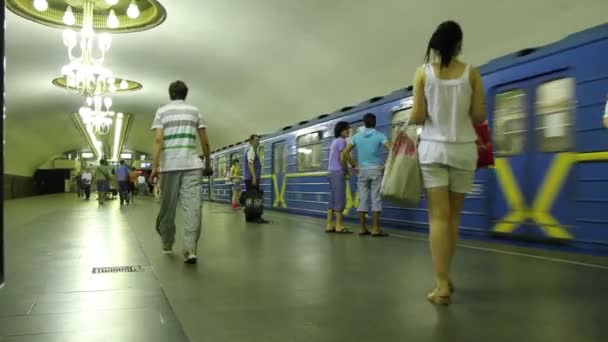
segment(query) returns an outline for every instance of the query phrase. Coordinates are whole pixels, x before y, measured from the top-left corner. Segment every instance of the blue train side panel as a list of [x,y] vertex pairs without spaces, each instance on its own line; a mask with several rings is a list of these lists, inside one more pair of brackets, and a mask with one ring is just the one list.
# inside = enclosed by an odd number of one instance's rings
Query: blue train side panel
[[[508,237],[580,244],[586,249],[604,249],[608,243],[608,211],[601,209],[608,207],[608,131],[602,125],[602,115],[608,91],[608,65],[600,56],[608,55],[608,23],[567,37],[561,41],[536,49],[528,49],[496,59],[479,68],[484,82],[489,121],[496,136],[496,167],[476,172],[473,191],[466,195],[461,222],[461,231],[484,236],[500,235]],[[345,108],[284,129],[264,137],[262,143],[264,176],[261,185],[265,192],[265,207],[297,214],[324,216],[329,194],[326,172],[329,146],[333,138],[333,127],[340,120],[348,121],[355,127],[360,126],[363,114],[371,112],[377,115],[377,128],[390,138],[395,110],[406,109],[411,98],[411,87]],[[428,229],[428,215],[424,195],[419,208],[402,208],[385,201],[382,216],[383,224],[410,229]],[[312,168],[302,169],[301,164],[309,161],[298,152],[301,148],[310,153],[310,148],[298,144],[298,138],[314,132],[321,132],[320,153]],[[223,176],[216,173],[215,178],[202,184],[203,194],[215,201],[229,202],[231,191]],[[354,176],[348,183],[346,216],[353,219],[357,217],[358,198],[356,180]],[[244,155],[246,144],[240,143],[213,153],[214,165],[240,152],[242,168],[246,167]]]

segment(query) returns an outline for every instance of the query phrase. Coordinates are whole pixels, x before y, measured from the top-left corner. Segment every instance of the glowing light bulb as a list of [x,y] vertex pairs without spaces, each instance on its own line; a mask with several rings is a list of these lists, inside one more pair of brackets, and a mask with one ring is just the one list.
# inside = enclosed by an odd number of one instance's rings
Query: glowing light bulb
[[128,84],[126,80],[122,80],[120,84],[120,89],[124,90],[128,88]]
[[63,23],[70,26],[74,25],[76,23],[76,19],[72,10],[71,6],[68,6],[65,13],[63,17]]
[[109,97],[105,97],[104,99],[104,103],[105,107],[109,109],[112,105],[112,99]]
[[135,2],[135,0],[133,0],[129,6],[127,10],[127,16],[132,19],[135,19],[139,17],[140,13],[139,9]]
[[48,8],[48,4],[46,0],[34,0],[33,5],[35,9],[41,12],[43,12],[47,10]]
[[108,16],[107,21],[107,26],[110,28],[114,29],[119,27],[119,21],[114,10],[115,9],[111,9]]
[[108,5],[112,6],[116,5],[119,1],[120,0],[105,0],[105,1]]
[[92,106],[93,102],[93,98],[89,96],[88,98],[87,96],[86,102],[89,107]]
[[123,113],[119,112],[117,115],[118,119],[122,119],[123,117]]
[[112,93],[116,93],[117,89],[116,85],[115,84],[111,84],[109,88],[110,92]]

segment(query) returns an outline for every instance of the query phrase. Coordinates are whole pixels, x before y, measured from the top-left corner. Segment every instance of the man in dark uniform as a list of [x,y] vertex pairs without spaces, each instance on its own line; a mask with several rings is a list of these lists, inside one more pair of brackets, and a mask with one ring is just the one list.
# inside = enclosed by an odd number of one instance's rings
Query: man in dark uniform
[[[245,177],[246,193],[250,193],[254,190],[260,190],[261,172],[261,163],[259,155],[259,136],[254,134],[250,136],[249,143],[249,147],[246,153],[247,166],[245,169]],[[261,214],[249,214],[246,207],[245,209],[246,221],[254,223],[269,223],[261,217]]]

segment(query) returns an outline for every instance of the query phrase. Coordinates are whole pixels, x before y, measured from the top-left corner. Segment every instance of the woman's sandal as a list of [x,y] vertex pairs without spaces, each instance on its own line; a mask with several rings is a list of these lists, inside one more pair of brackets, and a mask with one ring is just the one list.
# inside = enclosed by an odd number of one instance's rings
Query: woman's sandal
[[436,295],[437,288],[431,292],[427,294],[427,300],[432,303],[436,305],[447,305],[451,304],[451,295],[443,296]]

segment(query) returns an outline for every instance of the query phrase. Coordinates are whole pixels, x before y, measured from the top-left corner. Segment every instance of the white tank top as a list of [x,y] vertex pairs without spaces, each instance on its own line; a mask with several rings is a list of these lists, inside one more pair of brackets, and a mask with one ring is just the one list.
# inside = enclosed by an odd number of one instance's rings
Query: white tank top
[[466,65],[465,69],[461,77],[456,79],[438,79],[431,65],[427,63],[424,67],[425,73],[425,94],[428,116],[425,122],[420,136],[421,142],[419,149],[420,164],[438,163],[472,171],[476,168],[477,156],[475,143],[476,135],[469,115],[471,104],[472,88],[469,81],[470,65]]

